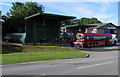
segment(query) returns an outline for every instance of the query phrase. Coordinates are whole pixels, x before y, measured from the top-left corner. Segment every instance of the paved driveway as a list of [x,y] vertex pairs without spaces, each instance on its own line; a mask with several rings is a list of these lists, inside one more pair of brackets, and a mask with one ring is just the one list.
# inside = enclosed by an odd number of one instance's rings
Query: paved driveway
[[120,44],[116,44],[118,45],[110,46],[103,46],[99,47],[87,48],[80,48],[80,50],[84,51],[90,54],[90,57],[95,57],[93,58],[102,57],[108,57],[106,56],[110,57],[108,56],[114,56],[118,55],[118,50],[119,52],[118,48],[120,45]]

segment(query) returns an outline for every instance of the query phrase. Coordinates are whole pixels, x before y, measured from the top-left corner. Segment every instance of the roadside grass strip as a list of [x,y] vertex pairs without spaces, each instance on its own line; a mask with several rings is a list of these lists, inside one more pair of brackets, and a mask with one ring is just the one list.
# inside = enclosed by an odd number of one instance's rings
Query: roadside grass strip
[[120,47],[117,48],[120,49]]
[[26,47],[22,50],[25,52],[11,53],[5,54],[1,54],[2,56],[2,63],[0,63],[1,64],[5,64],[20,63],[26,62],[39,61],[54,60],[63,59],[78,58],[83,57],[87,55],[87,53],[83,52],[81,52],[81,51],[71,47],[66,47],[52,46],[47,46],[43,47],[39,46],[35,47],[31,46],[32,47]]

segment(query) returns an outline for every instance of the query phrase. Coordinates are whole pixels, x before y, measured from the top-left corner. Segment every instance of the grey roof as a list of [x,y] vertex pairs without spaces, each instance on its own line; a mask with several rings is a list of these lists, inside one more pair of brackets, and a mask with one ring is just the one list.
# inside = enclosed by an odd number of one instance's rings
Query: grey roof
[[85,24],[76,24],[74,25],[69,25],[65,26],[66,28],[73,27],[81,26],[92,27],[97,25]]
[[120,29],[120,26],[118,26],[116,27]]
[[88,29],[96,29],[109,24],[113,25],[114,27],[118,27],[111,23],[96,23],[94,24],[79,24],[71,25],[63,26],[67,28],[72,27],[85,26],[90,28]]
[[55,18],[56,20],[60,20],[73,19],[77,17],[72,16],[60,15],[56,14],[44,13],[37,13],[30,16],[24,18],[26,19],[28,19],[38,16],[44,16],[52,18]]
[[96,23],[94,24],[88,24],[86,25],[97,26],[103,26],[109,24],[107,23]]
[[90,25],[96,25],[96,27],[90,27],[87,29],[96,29],[104,26],[110,24],[114,26],[114,27],[118,27],[111,23],[99,23],[97,24],[87,24]]

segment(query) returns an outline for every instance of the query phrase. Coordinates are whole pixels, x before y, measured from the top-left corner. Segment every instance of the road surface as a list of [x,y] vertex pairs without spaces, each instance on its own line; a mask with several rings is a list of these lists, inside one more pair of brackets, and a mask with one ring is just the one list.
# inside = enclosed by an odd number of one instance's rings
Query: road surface
[[45,61],[29,62],[25,63],[11,64],[3,65],[2,68],[2,75],[118,75],[118,51],[117,46],[111,46],[113,47],[109,46],[111,47],[102,47],[86,48],[82,48],[79,50],[87,52],[90,54],[90,57],[86,58],[81,58],[67,59],[57,60],[49,61]]

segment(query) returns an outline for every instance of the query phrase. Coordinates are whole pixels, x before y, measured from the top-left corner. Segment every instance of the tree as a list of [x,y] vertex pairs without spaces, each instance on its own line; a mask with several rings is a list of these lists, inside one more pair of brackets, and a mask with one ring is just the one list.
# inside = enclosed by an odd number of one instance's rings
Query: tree
[[84,18],[73,20],[66,20],[63,22],[65,25],[69,25],[82,24],[91,24],[98,23],[102,23],[102,22],[98,20],[99,19],[92,17],[94,18],[85,18],[84,16]]
[[86,17],[80,19],[76,19],[76,24],[90,24],[99,23],[103,23],[96,18],[84,18]]
[[74,25],[75,24],[75,20],[73,19],[69,19],[71,20],[67,20],[63,21],[63,24],[68,25]]
[[10,12],[7,13],[6,16],[2,16],[3,20],[4,20],[3,25],[3,29],[4,27],[3,31],[7,30],[5,29],[8,28],[7,26],[9,26],[9,28],[8,32],[10,29],[15,29],[9,32],[6,33],[17,32],[25,32],[25,19],[24,18],[31,15],[39,12],[43,12],[42,8],[43,10],[43,5],[39,5],[38,3],[34,2],[25,2],[27,3],[15,2],[17,3],[12,3],[13,6],[11,7]]

